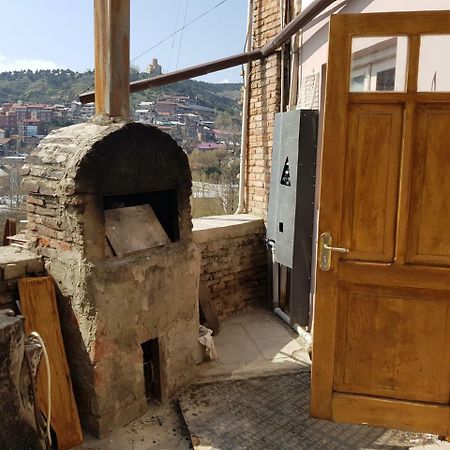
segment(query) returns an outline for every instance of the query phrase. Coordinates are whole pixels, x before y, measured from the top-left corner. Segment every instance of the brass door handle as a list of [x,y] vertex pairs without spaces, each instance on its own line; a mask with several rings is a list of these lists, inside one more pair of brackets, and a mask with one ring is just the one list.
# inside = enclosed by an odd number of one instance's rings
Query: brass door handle
[[332,246],[332,236],[330,232],[325,232],[320,235],[319,248],[319,266],[322,271],[328,271],[331,266],[331,252],[334,251],[340,253],[349,253],[350,251],[349,249],[341,247],[336,247]]
[[339,247],[335,247],[324,244],[324,248],[327,250],[334,251],[340,253],[346,253],[350,252],[350,250],[346,248]]

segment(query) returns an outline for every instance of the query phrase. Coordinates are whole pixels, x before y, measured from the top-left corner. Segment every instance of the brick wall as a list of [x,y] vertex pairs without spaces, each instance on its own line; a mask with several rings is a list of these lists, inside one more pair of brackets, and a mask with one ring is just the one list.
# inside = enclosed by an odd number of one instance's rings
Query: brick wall
[[[193,237],[201,249],[201,273],[200,278],[207,283],[212,299],[212,305],[221,320],[230,315],[251,305],[257,304],[268,304],[267,296],[268,292],[267,281],[267,255],[264,241],[265,235],[265,228],[262,220],[248,215],[240,216],[218,216],[210,218],[194,219]],[[219,225],[216,221],[222,221]],[[207,223],[212,224],[211,228]]]
[[[248,212],[266,217],[267,211],[270,182],[271,159],[273,140],[274,114],[279,111],[280,103],[280,83],[281,69],[280,54],[277,53],[263,61],[258,61],[252,64],[250,83],[249,142],[247,165],[247,194],[246,203],[248,207]],[[280,23],[279,0],[255,0],[253,15],[254,30],[253,35],[253,48],[259,48],[272,39],[280,30]]]

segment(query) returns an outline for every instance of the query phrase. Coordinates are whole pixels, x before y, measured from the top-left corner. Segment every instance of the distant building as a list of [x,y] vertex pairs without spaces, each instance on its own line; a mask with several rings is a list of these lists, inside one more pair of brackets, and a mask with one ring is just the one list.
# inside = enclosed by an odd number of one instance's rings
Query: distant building
[[226,148],[225,144],[216,143],[212,142],[202,142],[197,145],[197,150],[204,151],[213,150],[217,150],[221,149],[222,150],[226,150]]
[[20,137],[32,137],[40,135],[42,130],[41,129],[43,124],[40,120],[30,119],[23,119],[25,120],[21,121],[18,127],[18,133]]
[[172,101],[167,101],[163,100],[157,102],[155,108],[158,114],[164,115],[165,114],[169,114],[174,115],[177,111],[177,103]]
[[146,72],[150,74],[151,77],[155,76],[162,75],[162,69],[161,65],[158,64],[158,62],[157,58],[153,58],[152,62],[147,66]]

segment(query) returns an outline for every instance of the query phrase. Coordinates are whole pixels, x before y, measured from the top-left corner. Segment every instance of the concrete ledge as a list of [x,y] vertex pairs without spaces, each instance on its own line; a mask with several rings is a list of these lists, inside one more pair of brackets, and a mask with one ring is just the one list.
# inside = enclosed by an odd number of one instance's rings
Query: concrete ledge
[[1,279],[5,280],[9,280],[30,274],[38,274],[44,272],[44,263],[42,257],[33,252],[26,249],[23,249],[12,246],[4,246],[0,248],[0,265]]
[[198,243],[202,243],[246,235],[252,232],[256,232],[265,225],[262,218],[251,214],[241,214],[239,215],[233,215],[211,216],[193,219],[193,240]]

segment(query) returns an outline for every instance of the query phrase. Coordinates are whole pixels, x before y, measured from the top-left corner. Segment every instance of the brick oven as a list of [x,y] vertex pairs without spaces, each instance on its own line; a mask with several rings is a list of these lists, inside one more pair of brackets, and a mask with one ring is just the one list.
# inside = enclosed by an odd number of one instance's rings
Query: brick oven
[[167,399],[175,390],[188,382],[193,374],[199,322],[198,303],[198,286],[200,259],[198,248],[192,241],[190,205],[191,179],[187,157],[170,136],[153,127],[124,121],[106,124],[87,123],[60,129],[44,138],[23,169],[27,198],[29,236],[36,251],[44,256],[48,272],[55,279],[59,292],[60,313],[71,373],[81,419],[85,427],[97,436],[102,436],[146,412],[148,398]]

